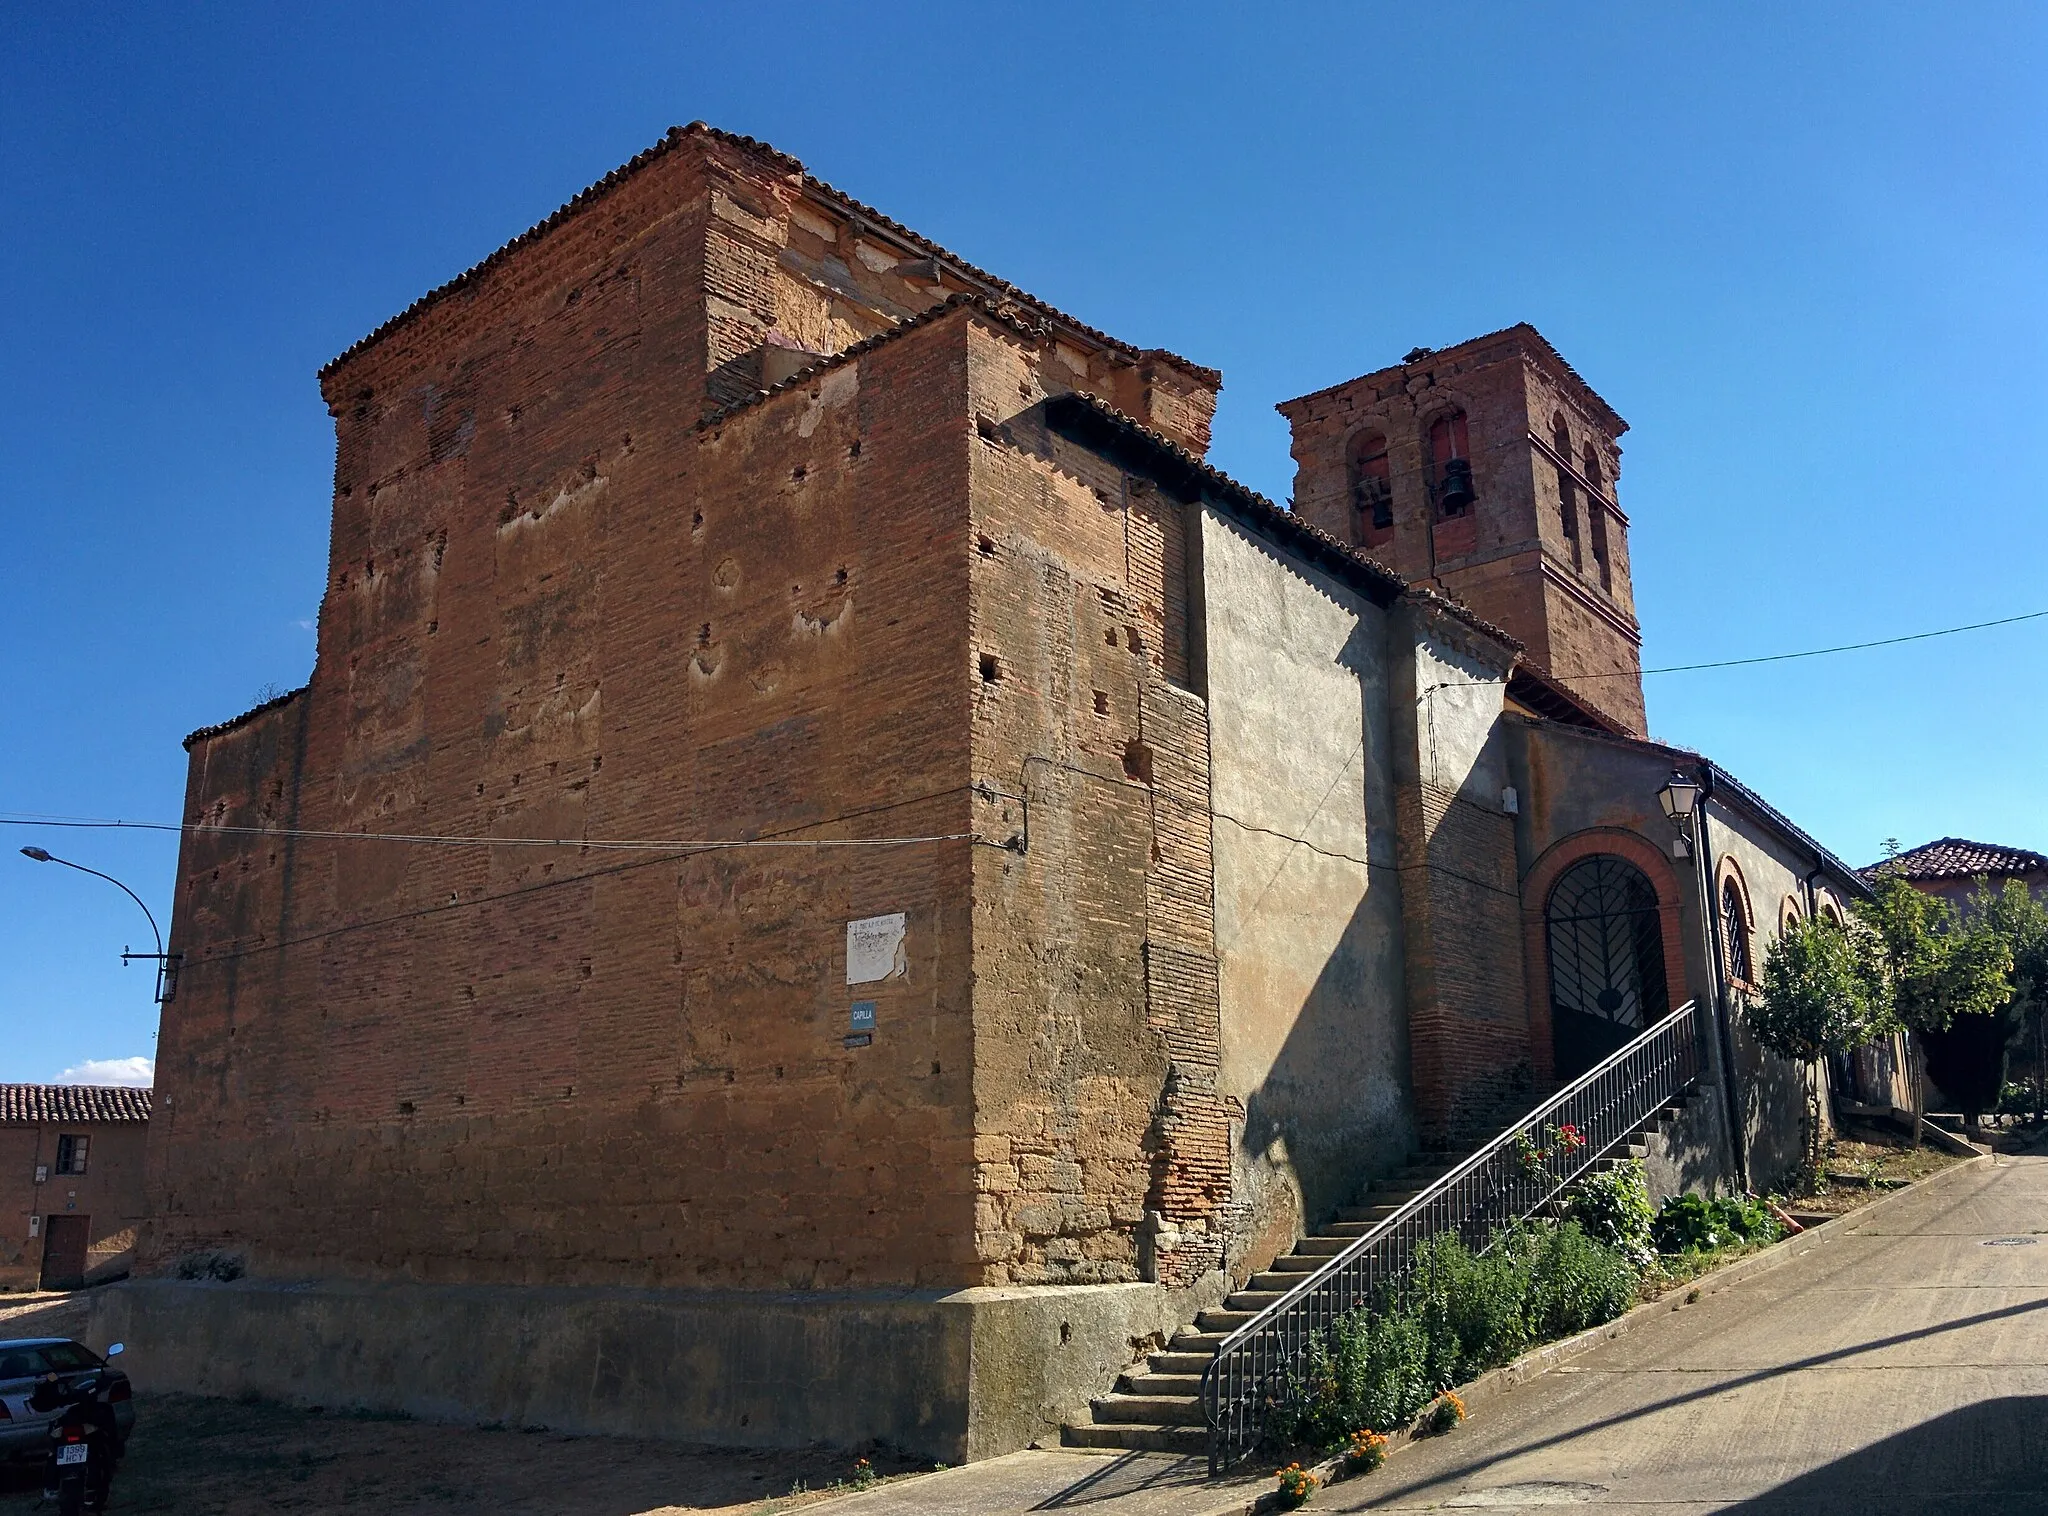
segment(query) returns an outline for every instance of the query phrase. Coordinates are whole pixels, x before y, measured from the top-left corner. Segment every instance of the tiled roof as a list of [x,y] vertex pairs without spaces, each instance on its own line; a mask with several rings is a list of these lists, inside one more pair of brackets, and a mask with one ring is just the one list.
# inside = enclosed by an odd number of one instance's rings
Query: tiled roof
[[239,715],[222,722],[197,729],[183,739],[183,748],[189,752],[197,743],[228,732],[268,712],[284,706],[305,693],[307,687],[303,686],[264,701]]
[[1138,349],[1078,320],[964,259],[830,185],[806,173],[800,161],[755,138],[728,132],[699,121],[684,127],[671,127],[660,140],[576,195],[542,221],[529,228],[451,280],[431,290],[336,356],[318,371],[322,379],[431,306],[464,288],[522,247],[537,240],[688,139],[703,137],[764,156],[783,172],[802,178],[806,190],[941,260],[959,277],[988,285],[994,291],[1028,305],[1079,334],[1137,359],[1158,358],[1175,364],[1197,377],[1220,386],[1221,374],[1163,349]]
[[2048,871],[2048,856],[2021,848],[1981,843],[1953,837],[1939,839],[1912,849],[1863,870],[1866,878],[1875,878],[1882,872],[1896,872],[1909,879],[1971,878],[1979,875],[2006,876]]
[[1087,429],[1117,434],[1145,451],[1172,482],[1196,489],[1204,488],[1238,517],[1298,551],[1309,561],[1335,568],[1383,605],[1402,594],[1440,609],[1518,654],[1524,645],[1506,631],[1482,619],[1463,604],[1422,585],[1410,583],[1371,558],[1234,479],[1161,434],[1091,394],[1075,390],[1047,400],[1048,417],[1057,427],[1074,428],[1077,421],[1093,421]]
[[772,387],[755,391],[706,415],[699,423],[699,430],[714,429],[736,414],[793,389],[805,387],[822,374],[856,361],[870,352],[960,309],[969,309],[1033,342],[1041,335],[1019,319],[1014,304],[963,291],[950,296],[926,310],[898,322],[895,326],[829,355],[823,355]]
[[82,1085],[0,1084],[0,1123],[75,1124],[143,1122],[149,1121],[152,1095],[151,1089],[116,1086]]
[[1512,326],[1466,340],[1449,348],[1432,350],[1410,362],[1406,361],[1345,380],[1279,403],[1275,408],[1285,413],[1288,407],[1325,396],[1365,379],[1440,362],[1467,349],[1508,336],[1518,336],[1531,341],[1541,355],[1554,364],[1579,387],[1604,414],[1617,437],[1628,431],[1628,424],[1597,391],[1593,389],[1547,338],[1530,323],[1520,322]]

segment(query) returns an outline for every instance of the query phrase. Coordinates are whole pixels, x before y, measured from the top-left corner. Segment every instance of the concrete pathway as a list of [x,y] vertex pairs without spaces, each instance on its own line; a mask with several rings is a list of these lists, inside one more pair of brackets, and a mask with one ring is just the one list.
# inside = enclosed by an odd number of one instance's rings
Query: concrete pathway
[[1675,1310],[1494,1401],[1458,1432],[1405,1450],[1377,1474],[1323,1491],[1312,1510],[1511,1510],[1572,1505],[1651,1513],[1877,1513],[2048,1512],[2048,1157],[1993,1158],[1949,1172],[1875,1209],[1819,1230],[1803,1256]]
[[1273,1483],[1263,1474],[1226,1481],[1209,1481],[1204,1458],[1064,1449],[1020,1452],[955,1469],[898,1481],[873,1491],[801,1507],[805,1516],[1018,1516],[1031,1512],[1068,1512],[1090,1516],[1193,1516],[1223,1508],[1239,1513]]
[[[1318,1492],[1313,1511],[1516,1510],[1572,1505],[1662,1516],[1864,1513],[1935,1516],[2048,1512],[2048,1157],[1992,1158],[1957,1168],[1795,1244],[1786,1263],[1730,1284],[1703,1280],[1702,1293],[1505,1395],[1485,1398],[1472,1422],[1447,1437],[1405,1448],[1381,1472]],[[804,1508],[821,1516],[1012,1516],[1065,1509],[1095,1516],[1199,1516],[1242,1511],[1272,1480],[1207,1481],[1199,1459],[1060,1451],[1022,1453]]]

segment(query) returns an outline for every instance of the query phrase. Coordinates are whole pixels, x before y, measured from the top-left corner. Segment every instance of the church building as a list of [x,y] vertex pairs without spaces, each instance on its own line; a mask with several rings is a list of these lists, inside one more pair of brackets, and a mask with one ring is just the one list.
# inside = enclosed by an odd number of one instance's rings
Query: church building
[[[1288,401],[1297,485],[1284,510],[1204,462],[1220,375],[1064,314],[832,187],[767,145],[698,125],[680,129],[332,361],[319,378],[337,433],[330,558],[309,685],[193,737],[172,938],[184,969],[163,1017],[137,1277],[102,1298],[141,1384],[736,1444],[881,1441],[951,1463],[1057,1439],[1178,1447],[1190,1423],[1121,1431],[1101,1402],[1146,1353],[1241,1316],[1253,1278],[1415,1155],[1464,1152],[1688,1001],[1716,1018],[1710,1073],[1649,1161],[1664,1188],[1766,1184],[1798,1155],[1799,1075],[1749,1045],[1737,1009],[1771,936],[1793,916],[1843,911],[1859,877],[1718,765],[1647,737],[1617,414],[1533,327],[1515,326]],[[1675,772],[1703,798],[1685,835],[1659,805]]]

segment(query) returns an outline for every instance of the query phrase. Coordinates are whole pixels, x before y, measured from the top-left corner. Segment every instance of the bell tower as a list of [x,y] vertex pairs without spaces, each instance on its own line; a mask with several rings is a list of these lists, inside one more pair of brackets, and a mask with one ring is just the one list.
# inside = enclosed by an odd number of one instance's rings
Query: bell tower
[[1626,519],[1615,498],[1624,422],[1533,327],[1523,324],[1440,351],[1417,348],[1399,364],[1278,405],[1290,423],[1297,470],[1293,508],[1304,519],[1405,577],[1437,587],[1526,644],[1529,657],[1575,693],[1636,735],[1646,733],[1638,629],[1630,581]]

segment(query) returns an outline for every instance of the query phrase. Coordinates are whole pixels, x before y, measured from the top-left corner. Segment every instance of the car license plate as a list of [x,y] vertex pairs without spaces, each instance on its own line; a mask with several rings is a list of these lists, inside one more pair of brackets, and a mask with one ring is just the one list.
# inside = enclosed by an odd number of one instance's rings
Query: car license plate
[[61,1466],[83,1464],[88,1461],[89,1447],[84,1442],[59,1446],[56,1463]]

